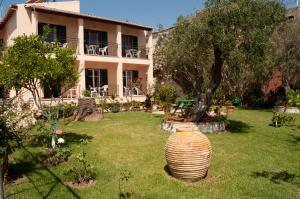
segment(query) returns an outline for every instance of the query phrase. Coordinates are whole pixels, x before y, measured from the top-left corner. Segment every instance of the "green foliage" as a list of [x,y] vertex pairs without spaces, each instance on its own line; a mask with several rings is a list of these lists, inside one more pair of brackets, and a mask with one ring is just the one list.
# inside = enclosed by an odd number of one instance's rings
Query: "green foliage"
[[87,161],[86,153],[83,148],[83,144],[84,145],[88,144],[88,139],[81,139],[81,145],[80,143],[81,151],[82,152],[73,155],[74,161],[74,163],[72,168],[70,171],[71,175],[72,173],[73,182],[76,183],[88,183],[92,180],[94,179],[94,174],[92,171],[92,167],[88,160]]
[[70,155],[71,157],[71,150],[67,147],[58,147],[56,150],[55,157],[59,159],[64,159],[69,157]]
[[133,176],[131,172],[127,170],[122,170],[120,174],[119,181],[119,198],[121,199],[125,199],[132,198],[134,194],[133,192],[127,190],[127,185],[130,180]]
[[39,87],[41,83],[44,87],[48,87],[52,92],[55,90],[62,91],[63,87],[67,90],[74,85],[79,76],[77,69],[74,67],[76,58],[72,49],[59,47],[58,43],[51,45],[43,41],[43,38],[37,35],[29,35],[31,36],[22,35],[14,39],[14,45],[10,46],[4,56],[3,61],[0,66],[0,84],[5,86],[7,88],[12,88],[19,89],[24,88],[30,91],[33,95],[34,101],[39,108],[41,108],[40,95]]
[[291,90],[293,89],[289,90],[288,95],[288,100],[289,98],[288,102],[289,106],[296,107],[300,108],[300,90]]
[[72,116],[77,106],[73,103],[63,103],[63,104],[56,106],[44,106],[44,109],[48,111],[49,112],[51,116],[55,117],[56,119],[67,118]]
[[155,99],[157,100],[164,105],[171,105],[173,102],[174,104],[177,97],[177,92],[175,86],[166,84],[163,85],[157,85],[156,88],[155,95]]
[[292,116],[280,113],[281,112],[273,112],[272,122],[274,126],[278,127],[286,125],[289,125],[295,122],[295,118]]
[[85,97],[90,97],[90,91],[86,89],[82,91],[82,95]]
[[[285,19],[285,9],[283,5],[275,0],[259,0],[255,1],[243,0],[208,0],[206,3],[206,9],[189,16],[183,17],[179,19],[171,33],[161,41],[155,51],[154,56],[155,68],[156,72],[162,73],[167,78],[172,77],[177,84],[180,85],[185,93],[196,98],[196,108],[194,120],[199,121],[212,103],[213,96],[223,79],[228,85],[237,90],[244,91],[248,85],[243,82],[251,83],[253,80],[258,81],[259,77],[268,72],[265,61],[269,53],[270,45],[270,37],[276,25]],[[234,87],[238,81],[242,83],[239,89]]]

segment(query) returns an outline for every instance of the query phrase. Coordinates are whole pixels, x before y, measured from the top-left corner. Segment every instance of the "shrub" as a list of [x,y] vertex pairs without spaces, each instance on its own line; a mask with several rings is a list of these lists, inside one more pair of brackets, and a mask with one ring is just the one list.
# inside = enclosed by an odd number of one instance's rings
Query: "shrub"
[[291,116],[284,114],[283,114],[279,112],[273,112],[272,122],[274,126],[278,127],[286,125],[289,125],[295,121],[295,118]]
[[94,180],[94,174],[92,171],[92,167],[88,160],[87,161],[86,153],[82,147],[88,143],[89,141],[86,139],[81,139],[81,143],[80,146],[82,150],[80,153],[74,155],[74,165],[70,171],[71,174],[73,179],[72,183],[77,184],[86,183],[86,184],[90,183],[90,181]]
[[91,95],[90,96],[90,91],[85,89],[85,90],[82,91],[82,95],[85,97],[90,97]]
[[158,85],[156,86],[155,99],[161,103],[165,110],[165,111],[169,112],[169,110],[171,107],[172,103],[174,103],[177,97],[177,92],[175,86],[166,84],[164,85]]
[[288,105],[291,106],[297,107],[300,108],[300,90],[291,90],[293,89],[289,90],[288,95]]

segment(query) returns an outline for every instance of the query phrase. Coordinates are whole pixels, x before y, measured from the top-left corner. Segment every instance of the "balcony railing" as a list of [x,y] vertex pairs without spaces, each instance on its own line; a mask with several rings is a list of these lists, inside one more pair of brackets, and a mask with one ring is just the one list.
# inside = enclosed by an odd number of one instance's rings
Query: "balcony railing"
[[56,45],[56,43],[59,47],[64,48],[68,48],[66,47],[73,49],[76,54],[78,54],[79,50],[79,45],[78,38],[66,38],[66,40],[56,41],[45,41],[46,44],[52,45]]
[[123,46],[122,49],[122,56],[126,58],[139,59],[148,59],[149,50],[150,49],[144,46],[133,47],[131,46]]
[[85,50],[85,54],[89,55],[100,56],[109,56],[116,57],[117,55],[118,48],[118,44],[116,43],[100,43],[102,42],[96,43],[89,43],[85,42],[84,46]]

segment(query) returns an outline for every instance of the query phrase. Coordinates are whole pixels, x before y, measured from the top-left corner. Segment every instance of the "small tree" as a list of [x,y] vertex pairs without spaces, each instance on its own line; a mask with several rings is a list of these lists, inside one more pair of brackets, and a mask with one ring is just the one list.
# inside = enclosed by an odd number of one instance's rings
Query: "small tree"
[[[32,35],[28,36],[24,35],[14,39],[14,45],[10,46],[4,56],[3,61],[0,66],[0,84],[4,85],[7,88],[14,88],[15,90],[26,89],[31,93],[35,104],[38,109],[42,111],[43,115],[48,118],[49,121],[53,121],[53,117],[48,111],[43,108],[41,100],[41,86],[48,87],[52,91],[57,90],[61,91],[62,89],[67,90],[74,85],[77,80],[79,75],[77,69],[74,67],[76,58],[72,49],[68,48],[61,48],[59,43],[51,44],[45,42],[43,38],[38,35]],[[52,147],[55,148],[56,126],[51,128],[52,134]]]
[[[258,0],[254,1],[244,0],[207,0],[205,10],[186,17],[181,17],[169,36],[163,39],[156,50],[154,57],[155,65],[160,67],[162,72],[172,77],[178,85],[180,85],[186,93],[192,95],[195,99],[196,104],[193,116],[193,121],[198,122],[201,120],[212,103],[212,99],[222,80],[224,73],[228,71],[236,71],[230,74],[239,77],[240,72],[250,71],[258,73],[265,70],[264,63],[270,43],[270,38],[275,26],[284,19],[285,10],[283,5],[277,1],[273,0]],[[235,62],[237,56],[241,61]]]

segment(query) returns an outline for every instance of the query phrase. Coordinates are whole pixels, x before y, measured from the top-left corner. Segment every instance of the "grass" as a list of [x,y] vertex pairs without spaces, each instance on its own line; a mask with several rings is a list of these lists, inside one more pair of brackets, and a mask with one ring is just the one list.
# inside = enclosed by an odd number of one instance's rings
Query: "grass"
[[134,193],[132,198],[175,199],[204,199],[208,198],[215,199],[259,199],[272,198],[270,199],[295,198],[300,198],[300,117],[298,117],[294,126],[277,128],[269,126],[272,115],[271,111],[251,110],[236,110],[229,118],[229,133],[208,135],[213,148],[213,153],[208,178],[195,184],[188,184],[177,180],[168,175],[164,168],[166,164],[164,153],[164,146],[169,134],[160,130],[159,126],[161,121],[161,117],[141,112],[130,113],[106,114],[104,120],[100,122],[73,122],[66,124],[60,123],[65,132],[64,136],[71,146],[73,153],[79,152],[78,144],[80,139],[87,136],[91,142],[85,146],[88,158],[94,167],[97,181],[96,185],[86,189],[78,190],[67,187],[62,183],[69,177],[66,173],[72,164],[72,160],[56,167],[47,167],[38,163],[35,158],[37,153],[42,149],[38,146],[29,145],[17,152],[14,156],[11,167],[15,171],[21,171],[26,174],[26,178],[17,183],[6,186],[6,194],[8,198],[92,198],[119,198],[118,181],[121,171],[128,170],[133,174],[126,186],[126,191]]

